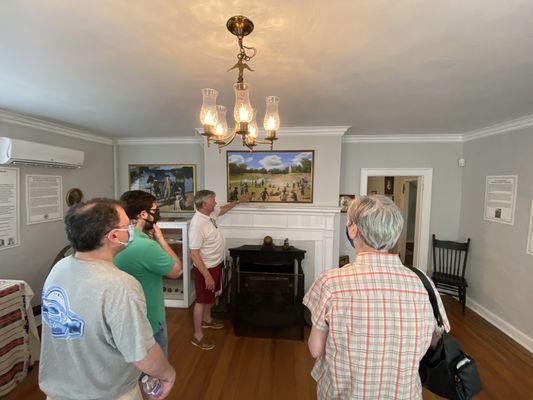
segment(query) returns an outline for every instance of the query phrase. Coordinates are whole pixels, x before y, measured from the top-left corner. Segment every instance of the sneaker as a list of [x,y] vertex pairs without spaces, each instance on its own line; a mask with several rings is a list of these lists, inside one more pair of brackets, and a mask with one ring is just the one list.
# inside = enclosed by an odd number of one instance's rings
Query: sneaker
[[218,322],[214,320],[213,320],[209,322],[205,321],[202,321],[202,328],[206,329],[208,328],[217,330],[225,328],[224,327],[224,325],[220,322]]
[[193,345],[198,347],[203,350],[210,350],[215,348],[215,344],[211,341],[205,338],[205,337],[200,340],[199,340],[194,337],[193,337],[191,341],[191,342]]

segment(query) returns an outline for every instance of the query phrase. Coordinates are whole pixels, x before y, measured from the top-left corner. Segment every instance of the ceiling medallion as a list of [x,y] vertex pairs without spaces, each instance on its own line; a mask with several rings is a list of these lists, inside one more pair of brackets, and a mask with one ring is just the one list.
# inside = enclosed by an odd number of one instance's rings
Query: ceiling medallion
[[234,117],[235,125],[229,134],[226,118],[227,107],[216,104],[218,90],[208,88],[202,89],[203,100],[200,115],[200,120],[203,126],[203,131],[202,135],[206,137],[208,147],[212,141],[217,145],[219,150],[233,142],[238,134],[242,139],[242,145],[246,147],[252,152],[254,147],[258,144],[267,144],[273,150],[273,142],[277,139],[276,134],[280,124],[278,108],[279,98],[275,96],[269,96],[265,97],[266,109],[263,124],[265,131],[265,140],[258,140],[258,127],[256,119],[257,111],[252,107],[250,99],[250,85],[244,82],[243,75],[245,69],[254,71],[247,63],[256,55],[256,48],[243,46],[243,38],[251,33],[254,28],[253,22],[246,17],[238,15],[230,18],[226,24],[228,30],[237,37],[239,51],[236,64],[227,71],[238,69],[238,81],[233,85],[235,93]]

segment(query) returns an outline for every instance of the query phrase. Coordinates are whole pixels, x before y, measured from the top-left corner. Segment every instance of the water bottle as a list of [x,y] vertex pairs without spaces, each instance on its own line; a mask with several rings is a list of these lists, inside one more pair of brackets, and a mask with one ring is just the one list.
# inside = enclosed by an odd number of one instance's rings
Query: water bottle
[[150,375],[144,375],[141,380],[142,386],[144,393],[153,398],[155,398],[159,396],[162,392],[162,386],[158,378],[149,376]]

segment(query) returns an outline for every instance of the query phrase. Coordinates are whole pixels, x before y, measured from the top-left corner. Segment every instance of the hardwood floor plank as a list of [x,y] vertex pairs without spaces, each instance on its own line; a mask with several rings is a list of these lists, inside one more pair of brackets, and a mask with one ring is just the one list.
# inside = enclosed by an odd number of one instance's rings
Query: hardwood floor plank
[[[176,309],[167,309],[169,340],[169,359],[177,371],[176,384],[168,399],[193,400],[246,400],[250,399],[265,400],[316,400],[316,386],[309,374],[314,363],[307,350],[308,328],[305,333],[306,341],[236,337],[230,322],[222,331],[207,331],[218,345],[213,351],[203,351],[191,345],[192,329],[192,308],[188,310]],[[528,400],[533,398],[533,355],[468,308],[464,317],[458,302],[446,295],[443,299],[452,327],[452,334],[462,345],[465,351],[476,359],[485,390],[476,398],[481,399],[499,399]],[[37,368],[33,368],[26,380],[7,396],[5,400],[44,400],[46,396],[38,389]],[[424,399],[438,399],[438,397],[424,390]]]

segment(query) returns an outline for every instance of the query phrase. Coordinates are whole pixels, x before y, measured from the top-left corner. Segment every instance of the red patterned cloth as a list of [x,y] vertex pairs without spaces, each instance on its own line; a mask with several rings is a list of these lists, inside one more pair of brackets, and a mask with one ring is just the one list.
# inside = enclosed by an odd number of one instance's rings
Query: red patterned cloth
[[[422,388],[418,373],[419,362],[429,347],[433,333],[437,328],[428,295],[422,283],[414,273],[402,265],[398,255],[375,253],[361,253],[353,263],[341,268],[328,270],[321,274],[304,297],[304,304],[311,310],[313,326],[328,330],[325,354],[317,359],[311,375],[317,382],[317,394],[319,399],[422,399]],[[449,324],[439,295],[435,290],[446,330],[449,330]]]
[[29,345],[28,322],[26,313],[25,294],[25,289],[24,284],[5,281],[0,281],[0,396],[5,395],[15,387],[17,383],[23,380],[27,374],[30,361],[30,350]]

